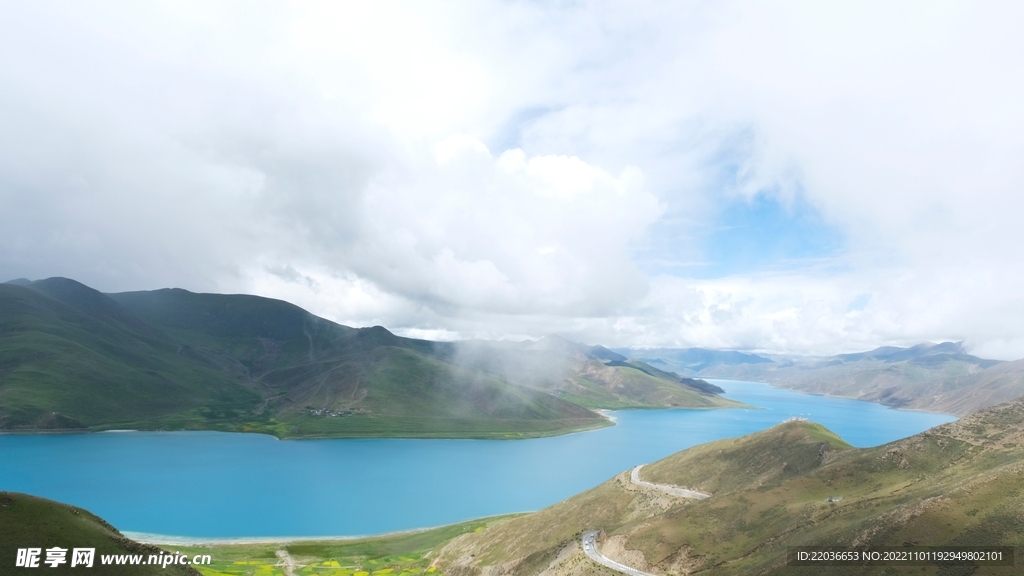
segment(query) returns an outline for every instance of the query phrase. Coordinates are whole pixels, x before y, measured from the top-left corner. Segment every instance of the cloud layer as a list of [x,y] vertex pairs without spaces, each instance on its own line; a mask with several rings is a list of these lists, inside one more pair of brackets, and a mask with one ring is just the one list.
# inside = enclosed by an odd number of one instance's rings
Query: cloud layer
[[[78,6],[38,2],[0,7],[0,276],[71,276],[107,291],[179,286],[197,290],[253,292],[291,300],[317,313],[354,325],[382,324],[410,335],[442,338],[535,337],[554,332],[608,345],[729,347],[780,352],[836,352],[928,340],[965,339],[976,353],[1003,358],[1024,357],[1024,272],[1018,253],[1024,242],[1024,169],[1023,9],[1015,3],[614,3],[449,2],[425,6],[382,2],[363,5],[329,3],[94,3]],[[773,202],[795,230],[810,220],[839,242],[821,250],[766,251],[767,238],[730,214]]]

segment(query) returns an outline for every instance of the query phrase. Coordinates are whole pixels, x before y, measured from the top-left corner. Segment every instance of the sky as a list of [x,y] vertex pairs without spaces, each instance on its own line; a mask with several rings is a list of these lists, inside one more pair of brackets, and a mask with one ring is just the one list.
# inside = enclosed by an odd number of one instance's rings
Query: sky
[[828,354],[931,341],[962,341],[975,355],[1003,359],[1024,358],[1024,33],[1024,4],[1017,2],[738,2],[732,1],[608,2],[58,2],[0,1],[0,280],[66,276],[106,292],[180,287],[195,291],[256,294],[283,299],[348,326],[382,325],[402,335],[433,339],[526,339],[558,334],[589,343],[625,347],[710,347],[781,353]]

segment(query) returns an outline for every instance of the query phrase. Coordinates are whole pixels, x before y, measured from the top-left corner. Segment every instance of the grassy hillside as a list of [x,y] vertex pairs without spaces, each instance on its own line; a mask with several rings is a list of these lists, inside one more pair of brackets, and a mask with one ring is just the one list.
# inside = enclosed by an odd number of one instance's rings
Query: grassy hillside
[[440,359],[446,345],[400,338],[379,327],[357,330],[333,324],[286,303],[258,297],[193,294],[179,289],[108,296],[67,279],[53,279],[24,286],[0,285],[0,428],[12,430],[133,428],[146,429],[210,429],[269,432],[281,436],[357,436],[514,437],[557,433],[607,424],[599,415],[544,393],[511,384],[478,371],[458,368]]
[[[141,544],[127,538],[100,518],[82,509],[24,494],[0,491],[0,564],[2,573],[88,574],[97,576],[146,575],[179,576],[200,574],[188,566],[169,565],[165,568],[159,565],[137,565],[130,568],[114,565],[102,565],[102,555],[143,555],[145,563],[150,555],[160,555],[163,551],[158,547]],[[18,548],[43,548],[38,568],[15,568]],[[93,567],[70,566],[73,548],[96,548]],[[53,568],[43,563],[46,558],[45,548],[59,547],[67,550],[66,563]]]
[[[854,449],[818,424],[792,421],[754,435],[711,443],[682,452],[642,469],[643,480],[701,489],[713,495],[705,500],[680,499],[631,483],[627,471],[598,487],[542,511],[453,540],[439,552],[448,574],[479,575],[485,566],[492,573],[567,575],[600,573],[598,568],[583,556],[577,543],[582,530],[601,529],[601,551],[617,560],[655,574],[791,574],[803,570],[784,565],[787,546],[820,545],[865,546],[990,545],[1024,545],[1024,492],[1020,488],[1024,470],[1024,401],[1015,401],[982,411],[906,439],[871,449]],[[970,568],[832,568],[835,574],[969,574]],[[987,567],[978,574],[1017,574],[1016,567]]]
[[0,285],[0,430],[203,429],[264,432],[283,437],[362,437],[395,436],[513,438],[556,434],[610,424],[588,408],[655,407],[725,407],[737,405],[698,385],[624,359],[606,348],[585,346],[558,339],[526,344],[440,343],[399,337],[380,327],[355,329],[332,323],[283,301],[244,295],[197,294],[178,289],[106,295],[69,279],[54,278],[42,281]]
[[220,411],[254,409],[261,398],[213,365],[182,353],[181,348],[165,335],[139,321],[115,305],[104,307],[94,305],[105,296],[82,286],[81,307],[51,297],[41,291],[0,284],[0,429],[75,429],[156,419],[201,407]]
[[603,363],[591,360],[577,363],[559,391],[561,396],[581,405],[598,408],[627,408],[672,407],[707,408],[738,407],[742,404],[717,396],[713,389],[718,388],[699,380],[683,379],[673,374],[669,374],[638,361]]

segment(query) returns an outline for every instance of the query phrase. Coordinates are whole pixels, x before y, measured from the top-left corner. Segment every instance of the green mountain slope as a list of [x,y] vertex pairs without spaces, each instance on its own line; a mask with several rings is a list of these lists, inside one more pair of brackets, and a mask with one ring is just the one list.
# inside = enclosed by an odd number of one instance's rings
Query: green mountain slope
[[[479,575],[485,567],[493,573],[568,575],[598,574],[598,567],[584,557],[577,543],[582,530],[601,530],[600,549],[611,558],[654,574],[791,574],[804,570],[785,565],[787,547],[813,545],[860,546],[1019,546],[1024,544],[1024,491],[1020,490],[1024,466],[1024,401],[1014,401],[969,415],[963,419],[887,445],[869,449],[852,449],[830,431],[814,423],[792,421],[750,436],[716,442],[687,450],[641,469],[645,481],[696,488],[712,494],[707,500],[687,500],[634,484],[627,471],[593,489],[547,509],[454,540],[437,552],[451,574]],[[973,574],[970,566],[937,571],[936,567],[832,568],[834,574]],[[979,574],[1017,574],[1018,567],[985,567]]]
[[112,294],[111,298],[147,322],[188,344],[191,352],[219,365],[230,366],[264,395],[262,409],[273,414],[292,436],[376,436],[389,435],[518,437],[605,425],[596,414],[570,403],[451,361],[454,355],[453,345],[398,337],[381,327],[354,329],[331,323],[285,302],[247,295],[196,294],[181,290]]
[[[182,576],[186,575],[199,576],[199,572],[188,566],[170,564],[166,566],[145,564],[151,555],[159,556],[166,553],[158,547],[138,543],[127,538],[106,522],[85,510],[56,502],[24,494],[0,491],[0,564],[2,573],[88,574],[97,576],[148,575]],[[35,568],[15,567],[18,548],[42,548],[40,565]],[[105,555],[143,555],[142,564],[129,567],[122,565],[104,565],[101,558]],[[73,548],[95,548],[95,554],[92,567],[70,565]],[[58,547],[66,550],[66,563],[55,567],[43,563],[46,559],[45,549]]]
[[127,313],[103,295],[79,284],[80,300],[65,295],[62,302],[41,291],[18,286],[0,285],[0,429],[76,429],[158,418],[200,407],[225,410],[255,407],[260,395],[246,390],[215,367],[180,353],[180,347],[166,336]]
[[724,407],[737,405],[692,382],[636,363],[626,364],[614,352],[564,341],[505,345],[485,343],[441,343],[399,337],[380,327],[355,329],[332,323],[286,302],[248,295],[195,294],[178,288],[106,295],[69,279],[56,279],[0,285],[0,430],[70,429],[206,429],[267,432],[282,437],[363,436],[491,437],[510,438],[553,434],[608,425],[608,421],[587,408],[652,407]]

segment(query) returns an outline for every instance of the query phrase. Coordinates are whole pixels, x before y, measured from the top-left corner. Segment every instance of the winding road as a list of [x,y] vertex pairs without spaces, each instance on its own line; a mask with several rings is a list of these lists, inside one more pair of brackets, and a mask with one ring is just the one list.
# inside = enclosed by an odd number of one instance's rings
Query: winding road
[[661,491],[670,495],[684,498],[695,499],[705,499],[710,497],[710,494],[706,494],[701,492],[681,487],[670,485],[653,483],[641,480],[639,477],[639,471],[644,465],[642,464],[635,467],[631,472],[630,479],[633,484]]
[[602,565],[619,572],[633,576],[655,576],[653,575],[619,563],[600,554],[597,549],[596,540],[599,531],[588,531],[582,534],[582,542],[584,551],[589,558]]
[[[587,556],[596,562],[611,569],[632,576],[655,576],[617,562],[602,555],[597,549],[596,538],[600,531],[592,530],[583,533],[581,538],[584,551]],[[639,471],[645,465],[641,464],[632,469],[629,480],[634,484],[643,487],[658,490],[673,496],[692,499],[706,499],[711,495],[677,486],[647,482],[639,479]]]

